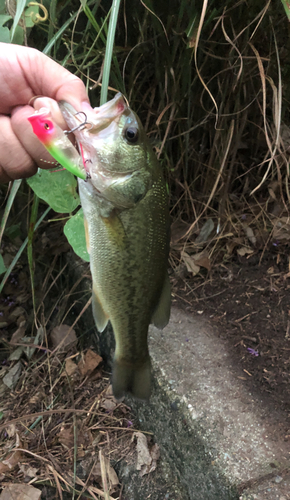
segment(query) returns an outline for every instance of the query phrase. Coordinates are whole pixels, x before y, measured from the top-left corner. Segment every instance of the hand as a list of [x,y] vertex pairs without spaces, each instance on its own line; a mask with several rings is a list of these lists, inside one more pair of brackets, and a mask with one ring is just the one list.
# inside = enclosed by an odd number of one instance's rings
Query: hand
[[[67,128],[55,102],[63,99],[73,105],[75,109],[85,111],[90,108],[89,101],[84,85],[80,79],[37,50],[11,44],[0,43],[0,75],[1,79],[0,96],[0,182],[6,182],[12,180],[31,176],[35,174],[38,166],[42,168],[52,168],[51,164],[45,162],[54,161],[34,134],[31,126],[27,119],[35,110],[42,106],[50,107],[53,119],[63,128]],[[32,99],[36,96],[44,96],[51,99]]]

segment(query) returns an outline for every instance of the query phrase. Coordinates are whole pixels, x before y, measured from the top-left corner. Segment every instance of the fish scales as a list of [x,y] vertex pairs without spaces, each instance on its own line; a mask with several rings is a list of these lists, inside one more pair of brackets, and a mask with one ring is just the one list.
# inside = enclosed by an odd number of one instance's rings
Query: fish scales
[[[159,298],[165,277],[168,252],[168,220],[166,211],[167,197],[165,187],[161,182],[156,182],[144,198],[135,208],[122,211],[118,216],[123,226],[127,240],[125,245],[112,246],[107,226],[102,217],[99,217],[94,209],[87,201],[87,184],[80,180],[80,192],[82,204],[89,228],[89,235],[91,267],[94,289],[101,303],[105,305],[105,311],[111,321],[117,340],[116,360],[120,357],[131,363],[148,357],[147,338],[148,327]],[[114,300],[112,300],[112,290],[114,290]],[[157,213],[159,220],[155,220]]]

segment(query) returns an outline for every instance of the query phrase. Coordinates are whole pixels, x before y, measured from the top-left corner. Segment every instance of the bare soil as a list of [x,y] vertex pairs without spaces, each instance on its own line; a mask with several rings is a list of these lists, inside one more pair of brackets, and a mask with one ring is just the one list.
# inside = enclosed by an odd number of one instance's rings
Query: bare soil
[[285,417],[290,414],[290,278],[288,254],[286,248],[283,254],[268,250],[264,255],[258,253],[247,258],[236,257],[226,264],[216,266],[207,276],[201,275],[191,278],[187,277],[185,281],[175,280],[174,287],[174,302],[181,307],[195,314],[203,315],[216,325],[216,334],[226,342],[239,372],[239,378],[245,381],[249,389],[264,399],[276,409],[285,412]]

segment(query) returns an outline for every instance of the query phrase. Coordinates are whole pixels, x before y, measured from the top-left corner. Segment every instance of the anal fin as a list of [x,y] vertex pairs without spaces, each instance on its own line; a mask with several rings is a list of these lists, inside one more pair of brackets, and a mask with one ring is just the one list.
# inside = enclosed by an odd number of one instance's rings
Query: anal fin
[[164,281],[163,286],[159,300],[157,305],[152,316],[151,323],[153,323],[157,328],[162,329],[168,324],[170,318],[171,298],[171,290],[169,276],[166,270],[166,275]]
[[109,319],[106,313],[105,313],[101,303],[95,291],[93,289],[92,294],[92,307],[93,315],[95,322],[97,328],[99,332],[103,332],[107,325]]

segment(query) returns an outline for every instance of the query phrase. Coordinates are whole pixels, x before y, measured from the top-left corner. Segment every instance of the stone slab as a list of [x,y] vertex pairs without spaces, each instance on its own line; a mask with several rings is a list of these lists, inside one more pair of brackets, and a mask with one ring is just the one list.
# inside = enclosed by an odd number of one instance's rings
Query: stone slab
[[139,403],[134,405],[142,424],[154,431],[156,438],[173,467],[177,472],[182,485],[187,486],[189,500],[221,500],[242,498],[243,492],[258,500],[281,500],[290,498],[289,478],[290,454],[289,444],[285,442],[279,431],[279,416],[250,393],[242,381],[238,377],[231,357],[221,339],[216,336],[209,322],[199,317],[193,317],[173,307],[170,324],[161,332],[150,326],[150,348],[155,378],[155,389],[150,406]]

